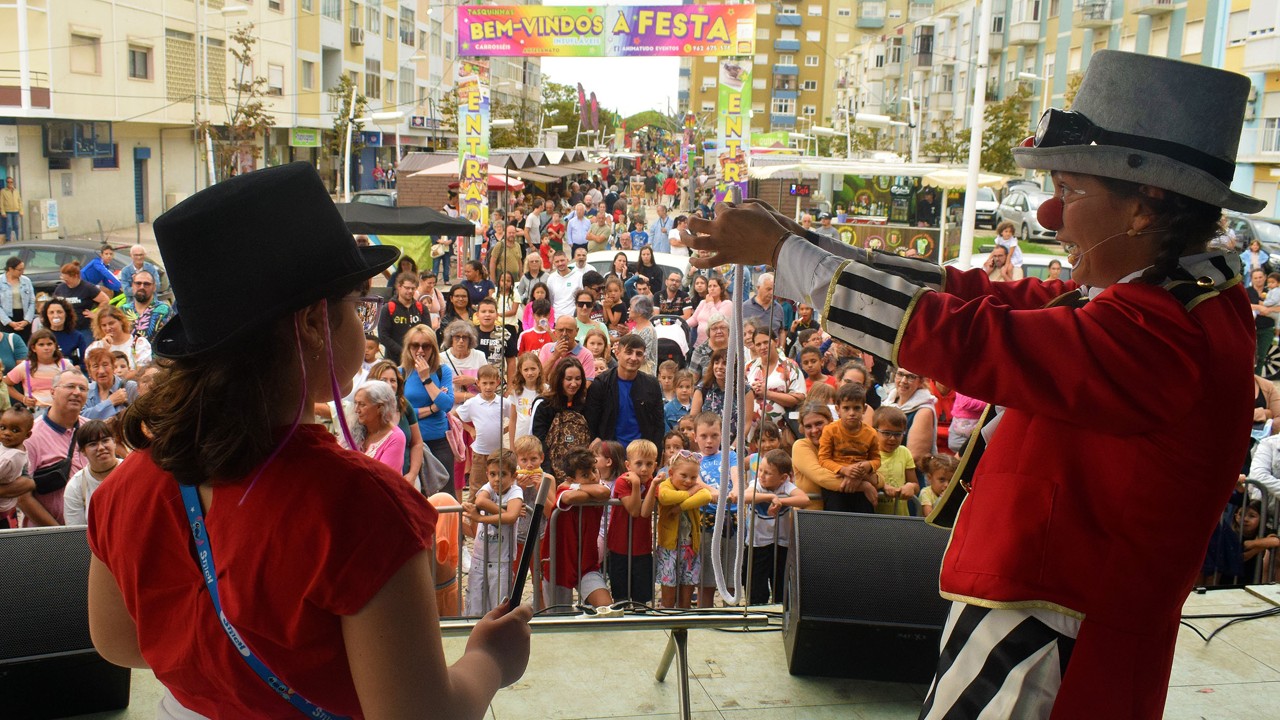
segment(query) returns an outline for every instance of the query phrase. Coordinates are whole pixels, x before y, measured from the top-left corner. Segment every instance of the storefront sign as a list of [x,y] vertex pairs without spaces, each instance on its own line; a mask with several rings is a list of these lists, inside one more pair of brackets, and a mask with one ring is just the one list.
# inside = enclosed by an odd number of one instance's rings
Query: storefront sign
[[18,153],[18,134],[16,125],[0,125],[0,153]]
[[457,9],[460,56],[548,56],[571,57],[676,56],[738,56],[755,54],[756,6],[742,5],[630,6],[464,6]]
[[719,83],[717,143],[719,147],[720,180],[715,199],[720,202],[727,195],[731,186],[736,186],[741,192],[741,197],[746,197],[748,189],[747,165],[752,79],[752,61],[748,59],[727,59],[720,62]]
[[359,142],[364,145],[370,147],[381,147],[383,144],[383,133],[380,131],[360,131],[359,136]]
[[289,136],[289,145],[292,147],[320,147],[321,143],[321,130],[309,128],[291,128]]

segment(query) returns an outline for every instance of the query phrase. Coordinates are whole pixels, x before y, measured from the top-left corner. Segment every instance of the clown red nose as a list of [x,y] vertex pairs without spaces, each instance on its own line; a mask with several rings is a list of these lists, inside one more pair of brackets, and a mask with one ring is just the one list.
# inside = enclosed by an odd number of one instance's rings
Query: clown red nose
[[1037,219],[1041,226],[1048,230],[1055,231],[1060,230],[1063,226],[1063,217],[1064,203],[1059,197],[1055,196],[1042,202],[1037,211]]

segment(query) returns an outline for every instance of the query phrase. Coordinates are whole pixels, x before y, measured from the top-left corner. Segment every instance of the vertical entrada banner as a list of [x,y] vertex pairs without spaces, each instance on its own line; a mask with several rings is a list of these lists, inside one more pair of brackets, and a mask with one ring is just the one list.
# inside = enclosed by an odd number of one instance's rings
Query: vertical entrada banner
[[681,56],[751,56],[755,51],[756,7],[750,4],[736,5],[632,6],[461,6],[457,8],[459,56],[549,56],[572,57]]
[[459,59],[456,87],[458,102],[459,166],[460,177],[458,207],[460,215],[476,225],[476,235],[480,234],[488,223],[488,168],[490,116],[489,70],[487,61]]
[[752,81],[752,61],[748,59],[727,59],[720,62],[719,81],[717,144],[719,152],[720,179],[716,200],[722,200],[730,185],[739,186],[744,198],[747,194],[747,161],[749,137]]

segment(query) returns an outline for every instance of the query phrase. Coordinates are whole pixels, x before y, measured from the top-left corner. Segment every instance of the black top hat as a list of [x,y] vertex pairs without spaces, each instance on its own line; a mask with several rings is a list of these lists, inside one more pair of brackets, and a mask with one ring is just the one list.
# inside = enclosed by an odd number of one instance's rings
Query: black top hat
[[1250,213],[1261,211],[1267,202],[1230,190],[1251,81],[1247,77],[1215,68],[1162,58],[1106,49],[1095,53],[1087,69],[1069,113],[1054,110],[1042,119],[1038,139],[1054,134],[1051,126],[1059,117],[1068,130],[1057,133],[1060,142],[1041,142],[1041,146],[1012,149],[1018,167],[1094,175],[1130,181],[1170,190],[1218,207]]
[[[381,272],[396,261],[401,251],[391,246],[358,247],[314,168],[304,161],[236,176],[198,192],[154,220],[157,242],[180,312],[160,330],[152,344],[155,355],[170,358],[189,357],[225,345],[236,337],[335,293],[344,291]],[[232,262],[237,270],[234,279],[213,271],[213,253]]]

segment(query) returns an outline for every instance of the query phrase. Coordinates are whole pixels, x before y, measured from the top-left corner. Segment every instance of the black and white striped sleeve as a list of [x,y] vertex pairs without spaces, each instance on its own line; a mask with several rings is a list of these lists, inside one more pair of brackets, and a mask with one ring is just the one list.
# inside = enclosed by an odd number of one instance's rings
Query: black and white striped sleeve
[[776,283],[777,295],[804,302],[820,309],[823,327],[831,335],[887,361],[893,360],[895,346],[918,296],[930,288],[863,263],[834,256],[794,235],[785,242],[779,256]]
[[893,253],[878,251],[869,251],[809,230],[804,237],[812,244],[834,255],[874,267],[887,273],[901,277],[918,285],[938,291],[942,291],[945,281],[945,271],[941,266],[927,259],[906,257]]

